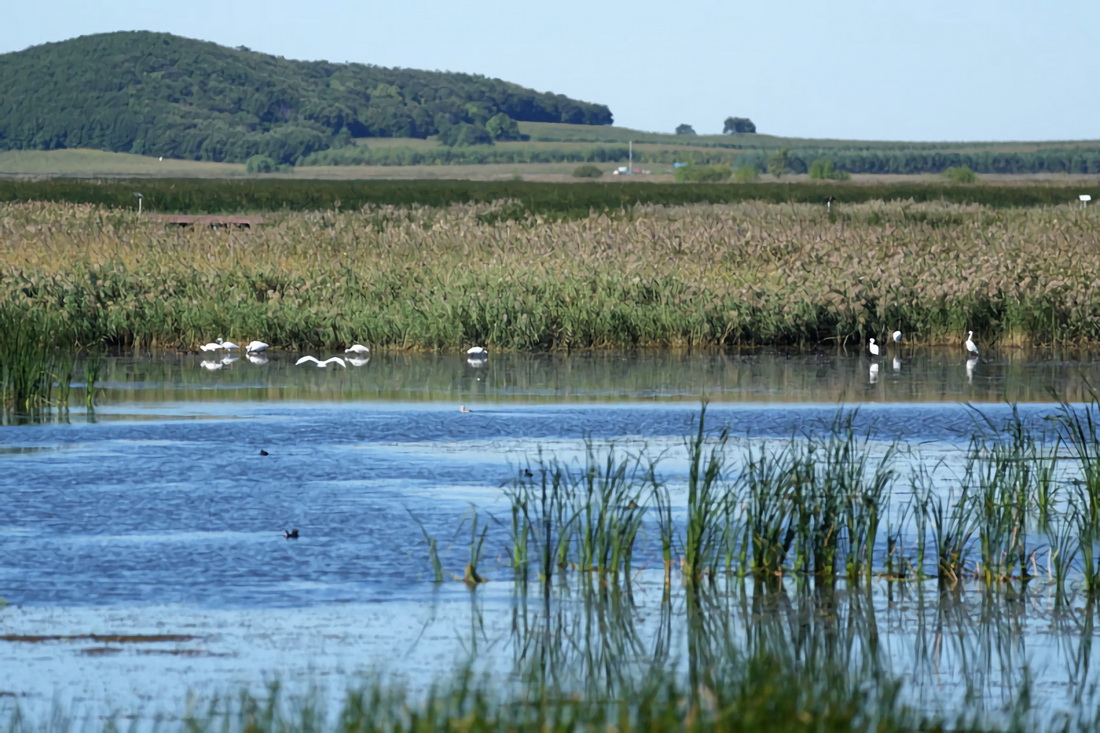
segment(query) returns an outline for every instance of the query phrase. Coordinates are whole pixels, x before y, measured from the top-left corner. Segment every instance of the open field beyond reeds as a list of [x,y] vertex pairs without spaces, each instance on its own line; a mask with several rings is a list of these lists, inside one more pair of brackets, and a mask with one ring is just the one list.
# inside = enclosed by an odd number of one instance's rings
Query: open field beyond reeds
[[374,206],[325,212],[269,214],[268,224],[251,231],[169,229],[130,210],[48,203],[7,204],[1,208],[0,305],[6,318],[51,318],[50,338],[66,348],[192,348],[218,335],[239,340],[262,339],[279,348],[338,346],[357,341],[378,347],[453,350],[477,344],[493,349],[540,350],[615,347],[717,348],[744,345],[856,345],[899,328],[914,343],[960,343],[971,329],[980,344],[1095,343],[1100,304],[1093,295],[1100,276],[1095,211],[1071,205],[1007,210],[939,202],[871,202],[824,209],[821,205],[752,203],[684,206],[637,206],[564,220],[524,212],[521,203],[504,201],[434,208]]

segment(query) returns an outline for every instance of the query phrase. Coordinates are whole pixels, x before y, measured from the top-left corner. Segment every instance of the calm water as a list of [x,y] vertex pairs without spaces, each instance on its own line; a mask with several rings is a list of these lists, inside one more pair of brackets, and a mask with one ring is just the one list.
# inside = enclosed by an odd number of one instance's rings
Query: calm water
[[[1089,384],[1100,384],[1100,364],[1088,355],[1006,354],[969,364],[960,352],[903,350],[872,363],[866,356],[758,354],[710,356],[642,353],[563,356],[497,356],[472,365],[462,357],[379,355],[349,368],[292,366],[297,355],[274,354],[264,363],[206,361],[200,356],[108,359],[94,418],[74,409],[68,422],[0,426],[0,594],[11,603],[0,615],[0,713],[16,704],[34,716],[59,707],[83,720],[119,711],[182,710],[187,690],[232,691],[273,677],[335,694],[371,669],[422,680],[444,672],[474,644],[505,650],[518,608],[509,582],[489,583],[472,594],[459,582],[434,585],[419,521],[440,542],[446,571],[460,575],[467,558],[471,505],[493,525],[484,573],[505,578],[508,511],[504,490],[541,455],[569,461],[583,455],[586,440],[666,455],[661,464],[675,496],[684,473],[683,440],[692,430],[702,396],[712,401],[707,425],[730,428],[735,445],[827,433],[841,406],[858,407],[854,424],[878,446],[901,440],[909,450],[903,462],[932,457],[947,477],[962,463],[970,436],[981,426],[974,405],[995,422],[1008,418],[1011,400],[1038,430],[1056,409],[1053,399],[1087,400]],[[1041,595],[1001,610],[1007,619],[1030,630],[1011,637],[1007,657],[987,661],[984,674],[1009,676],[1024,658],[1045,670],[1037,681],[1067,697],[1071,677],[1080,686],[1084,637],[1058,633],[1048,600]],[[869,611],[890,629],[887,646],[906,669],[923,642],[925,623],[973,624],[988,612],[963,598],[948,611],[921,591],[908,595],[909,616],[899,613],[898,600],[879,588]],[[950,700],[976,651],[947,647],[934,664],[941,678],[920,681],[921,696],[940,690]],[[120,644],[82,637],[94,634],[184,634],[188,639]],[[648,591],[642,571],[638,607],[657,601],[659,585]],[[78,637],[31,642],[14,639],[27,635]],[[299,528],[300,540],[283,538],[289,528]],[[978,632],[959,645],[982,644]]]

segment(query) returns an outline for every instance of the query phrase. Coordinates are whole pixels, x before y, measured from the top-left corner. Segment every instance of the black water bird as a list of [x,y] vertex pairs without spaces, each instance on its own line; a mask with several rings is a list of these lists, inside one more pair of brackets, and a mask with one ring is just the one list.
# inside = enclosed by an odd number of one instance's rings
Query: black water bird
[[285,538],[288,539],[299,539],[299,529],[295,528],[289,531],[284,530]]
[[262,456],[268,456],[269,454],[269,452],[265,450],[262,449],[259,451],[259,455]]

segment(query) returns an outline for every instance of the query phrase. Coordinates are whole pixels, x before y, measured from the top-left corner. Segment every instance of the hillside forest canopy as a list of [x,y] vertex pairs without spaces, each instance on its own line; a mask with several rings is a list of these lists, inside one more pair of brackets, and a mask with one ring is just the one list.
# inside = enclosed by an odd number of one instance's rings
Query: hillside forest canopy
[[588,125],[610,125],[614,119],[608,107],[477,75],[316,61],[298,61],[163,33],[131,31],[84,36],[0,56],[0,150],[87,148],[195,160],[242,162],[258,154],[289,165],[314,152],[350,146],[353,138],[387,137],[420,138],[437,135],[444,144],[459,145],[521,139],[516,122],[559,122]]

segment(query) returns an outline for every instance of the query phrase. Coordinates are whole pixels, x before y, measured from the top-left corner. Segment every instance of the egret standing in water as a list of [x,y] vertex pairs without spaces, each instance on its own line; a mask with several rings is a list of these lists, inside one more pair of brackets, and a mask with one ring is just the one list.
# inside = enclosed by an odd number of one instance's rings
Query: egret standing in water
[[869,338],[869,350],[872,356],[877,357],[880,353],[880,348],[878,344],[876,344],[876,338]]
[[976,356],[980,353],[978,349],[972,338],[973,336],[973,331],[968,331],[968,336],[965,342],[965,347],[969,354]]

